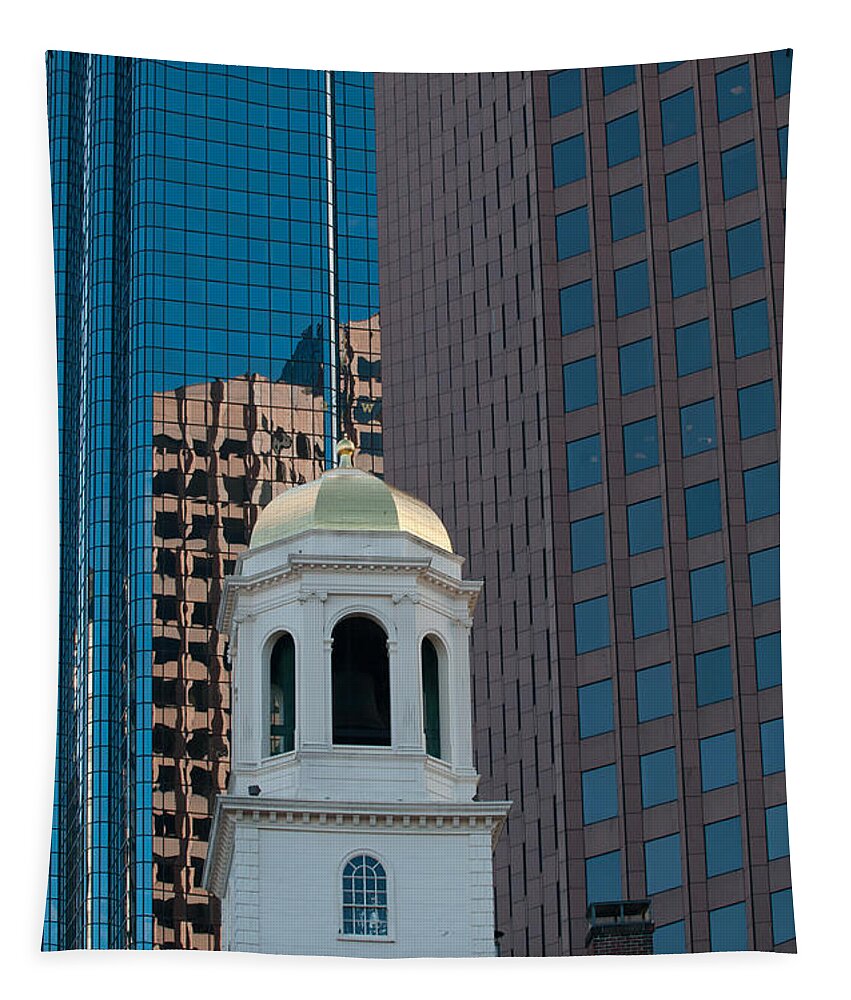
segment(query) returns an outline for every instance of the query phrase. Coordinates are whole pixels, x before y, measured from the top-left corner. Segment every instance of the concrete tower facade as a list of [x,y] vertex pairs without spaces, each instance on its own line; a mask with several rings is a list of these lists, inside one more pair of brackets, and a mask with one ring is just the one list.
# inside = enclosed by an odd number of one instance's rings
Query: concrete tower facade
[[248,549],[225,584],[218,627],[228,638],[233,672],[232,769],[227,793],[217,799],[204,878],[206,887],[222,900],[222,947],[229,950],[370,957],[483,956],[495,954],[492,851],[511,803],[475,801],[478,778],[472,758],[469,634],[481,584],[461,579],[462,558],[454,553],[445,527],[427,506],[351,465],[352,444],[344,440],[338,447],[340,465],[315,481],[280,494],[260,515]]

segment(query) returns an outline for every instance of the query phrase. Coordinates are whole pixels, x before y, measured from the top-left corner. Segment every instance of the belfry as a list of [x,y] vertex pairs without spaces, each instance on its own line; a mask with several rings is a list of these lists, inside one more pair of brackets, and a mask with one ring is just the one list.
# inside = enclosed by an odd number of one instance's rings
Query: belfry
[[338,465],[313,482],[285,491],[265,508],[222,596],[218,627],[229,639],[233,692],[231,772],[227,792],[217,798],[203,884],[222,901],[222,946],[225,950],[367,957],[494,956],[493,851],[511,802],[479,802],[472,754],[469,644],[472,616],[482,583],[462,580],[462,558],[453,552],[446,528],[430,507],[352,465],[353,444],[344,438],[337,446]]

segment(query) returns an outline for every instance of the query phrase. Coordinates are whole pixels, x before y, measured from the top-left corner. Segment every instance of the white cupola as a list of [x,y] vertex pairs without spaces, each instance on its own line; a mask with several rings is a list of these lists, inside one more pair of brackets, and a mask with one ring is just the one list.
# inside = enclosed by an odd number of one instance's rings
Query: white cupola
[[428,506],[352,465],[353,445],[344,438],[337,446],[339,465],[313,482],[284,492],[261,512],[248,548],[224,585],[218,627],[229,639],[233,692],[231,774],[227,792],[217,799],[205,871],[205,885],[222,900],[223,947],[231,950],[386,957],[494,955],[492,850],[511,803],[475,801],[478,778],[472,761],[469,634],[481,584],[461,579],[462,558],[454,553],[444,525]]

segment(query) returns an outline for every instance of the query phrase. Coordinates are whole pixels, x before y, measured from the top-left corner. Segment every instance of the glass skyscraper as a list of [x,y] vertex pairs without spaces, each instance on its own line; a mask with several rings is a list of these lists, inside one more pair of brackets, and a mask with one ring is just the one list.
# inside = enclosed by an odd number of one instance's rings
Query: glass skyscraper
[[246,542],[258,508],[278,490],[322,472],[334,450],[328,445],[342,427],[358,440],[365,465],[380,472],[381,450],[373,100],[370,75],[215,66],[50,51],[47,60],[57,311],[61,514],[59,694],[53,834],[43,948],[216,947],[218,919],[214,904],[198,888],[211,803],[225,778],[228,734],[226,652],[213,631],[218,582]]

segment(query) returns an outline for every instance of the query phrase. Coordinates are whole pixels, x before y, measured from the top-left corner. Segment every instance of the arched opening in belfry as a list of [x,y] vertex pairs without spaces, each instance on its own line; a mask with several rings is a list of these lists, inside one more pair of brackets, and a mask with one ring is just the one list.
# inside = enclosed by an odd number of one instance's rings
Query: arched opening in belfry
[[441,758],[441,733],[439,662],[437,650],[431,639],[427,637],[422,640],[421,655],[421,671],[423,714],[423,723],[426,754],[437,758]]
[[283,634],[278,638],[273,647],[270,659],[269,682],[270,727],[269,732],[270,756],[294,751],[295,718],[295,652],[294,641],[291,635]]
[[387,746],[391,745],[390,688],[389,663],[386,632],[376,623],[366,617],[352,616],[344,619],[335,626],[332,635],[332,673],[333,743],[347,745]]

